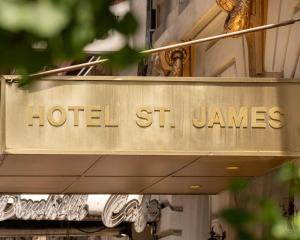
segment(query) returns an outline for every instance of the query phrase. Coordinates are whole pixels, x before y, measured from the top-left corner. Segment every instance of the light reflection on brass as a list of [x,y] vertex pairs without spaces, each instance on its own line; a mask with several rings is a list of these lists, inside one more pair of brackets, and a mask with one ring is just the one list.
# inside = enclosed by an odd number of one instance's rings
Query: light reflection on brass
[[162,107],[158,107],[160,108],[155,108],[154,110],[155,112],[159,112],[159,125],[160,127],[164,127],[165,125],[165,114],[166,112],[170,112],[170,108]]
[[[51,125],[55,127],[59,127],[63,125],[65,123],[67,118],[65,109],[61,106],[57,105],[58,106],[54,106],[49,109],[47,116],[48,121]],[[59,117],[57,117],[57,119],[54,118],[54,114],[55,112],[59,112]]]
[[137,122],[136,120],[137,125],[144,128],[147,127],[151,126],[153,121],[152,115],[152,111],[150,107],[139,107],[136,113],[136,115],[138,118]]
[[216,125],[220,125],[221,128],[225,128],[225,124],[224,117],[220,108],[221,107],[213,107],[209,118],[208,125],[209,128],[213,128],[215,124]]
[[235,107],[229,107],[228,112],[228,116],[229,122],[228,124],[229,128],[234,128],[232,127],[241,128],[247,128],[248,124],[248,111],[247,107],[242,107],[239,109],[239,113],[237,113]]
[[39,126],[44,126],[45,116],[45,111],[44,106],[39,106],[39,111],[38,113],[34,113],[33,106],[29,106],[31,107],[28,107],[27,113],[28,119],[28,126],[33,126],[33,119],[39,119]]
[[105,122],[105,127],[118,127],[118,123],[114,121],[110,118],[110,110],[109,106],[105,106],[105,112],[104,116]]
[[102,108],[99,106],[87,106],[86,115],[86,123],[87,127],[100,127],[102,123],[101,122],[101,118],[100,113],[102,112]]
[[69,106],[68,109],[69,111],[73,111],[74,113],[74,126],[79,126],[79,111],[84,111],[84,107],[82,106]]
[[253,107],[251,113],[251,124],[252,128],[266,128],[266,122],[265,124],[266,118],[265,120],[266,116],[265,115],[267,111],[265,107]]
[[283,127],[284,125],[284,120],[285,122],[284,116],[283,109],[279,107],[272,107],[269,111],[270,121],[269,119],[269,124],[272,128],[277,129],[279,129]]
[[205,126],[206,124],[206,108],[202,106],[201,108],[200,106],[200,119],[196,119],[195,117],[192,121],[193,122],[193,126],[196,128],[201,128]]

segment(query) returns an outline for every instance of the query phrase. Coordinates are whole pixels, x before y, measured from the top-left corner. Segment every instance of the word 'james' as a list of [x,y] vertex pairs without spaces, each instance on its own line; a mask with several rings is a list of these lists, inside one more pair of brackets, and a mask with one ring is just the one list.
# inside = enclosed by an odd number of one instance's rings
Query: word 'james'
[[240,107],[237,112],[236,108],[232,107],[227,108],[225,111],[218,107],[212,107],[209,111],[204,107],[200,107],[199,111],[197,112],[198,116],[197,118],[193,118],[193,126],[197,128],[201,128],[205,126],[209,127],[213,127],[214,125],[218,125],[222,128],[228,127],[231,128],[249,128],[247,127],[256,128],[266,128],[268,124],[271,128],[277,129],[284,127],[284,117],[283,110],[279,107],[273,107],[269,108],[263,107]]

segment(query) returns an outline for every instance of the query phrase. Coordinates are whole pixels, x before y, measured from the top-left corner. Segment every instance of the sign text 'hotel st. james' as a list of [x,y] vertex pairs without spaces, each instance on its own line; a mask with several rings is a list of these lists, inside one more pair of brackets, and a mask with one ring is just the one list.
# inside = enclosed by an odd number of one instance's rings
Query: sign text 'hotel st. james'
[[252,154],[253,152],[268,153],[275,155],[279,152],[298,153],[300,144],[298,133],[300,126],[298,108],[300,101],[300,81],[296,80],[250,79],[239,80],[235,79],[205,78],[179,79],[142,79],[138,78],[130,79],[129,77],[122,80],[103,78],[80,81],[67,78],[37,81],[30,85],[28,89],[19,89],[16,84],[2,84],[2,101],[5,101],[5,110],[2,116],[5,116],[5,149],[10,153],[37,152],[104,153],[159,154],[206,154],[211,152],[224,154],[239,153]]

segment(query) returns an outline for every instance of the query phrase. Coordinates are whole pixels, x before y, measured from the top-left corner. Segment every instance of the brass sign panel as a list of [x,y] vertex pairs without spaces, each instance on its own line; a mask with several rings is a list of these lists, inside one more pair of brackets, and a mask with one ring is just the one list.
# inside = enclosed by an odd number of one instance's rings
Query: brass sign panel
[[117,80],[110,77],[91,78],[74,78],[48,79],[34,82],[28,89],[19,89],[16,84],[6,84],[5,91],[5,139],[6,151],[12,153],[87,153],[112,154],[143,154],[228,155],[299,155],[300,145],[300,122],[299,118],[300,88],[300,81],[296,80],[291,81],[285,80],[260,79],[184,78],[148,78],[128,77],[121,80]]

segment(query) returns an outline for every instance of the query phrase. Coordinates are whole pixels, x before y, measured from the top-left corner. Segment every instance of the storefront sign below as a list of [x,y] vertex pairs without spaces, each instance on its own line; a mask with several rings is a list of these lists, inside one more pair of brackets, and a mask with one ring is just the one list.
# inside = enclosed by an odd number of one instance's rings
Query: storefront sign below
[[34,201],[30,199],[21,199],[20,195],[0,195],[0,221],[6,220],[15,217],[18,219],[27,220],[68,220],[70,221],[75,220],[79,221],[84,219],[88,213],[87,204],[86,204],[88,196],[86,195],[51,195],[45,200],[38,201]]
[[[2,221],[14,218],[25,220],[57,220],[80,221],[85,219],[89,214],[88,195],[50,195],[45,199],[37,201],[22,198],[21,195],[0,195],[0,221]],[[151,199],[151,195],[138,196],[129,200],[129,195],[112,195],[106,200],[108,201],[100,202],[105,205],[103,211],[98,201],[98,212],[101,212],[101,219],[104,225],[109,228],[112,228],[117,226],[123,222],[132,222],[136,232],[143,232],[148,222],[154,222],[158,217],[160,213],[160,205],[158,201],[154,199]],[[102,199],[100,194],[98,198]],[[94,203],[91,200],[90,203]]]

